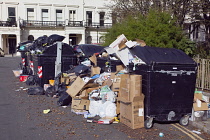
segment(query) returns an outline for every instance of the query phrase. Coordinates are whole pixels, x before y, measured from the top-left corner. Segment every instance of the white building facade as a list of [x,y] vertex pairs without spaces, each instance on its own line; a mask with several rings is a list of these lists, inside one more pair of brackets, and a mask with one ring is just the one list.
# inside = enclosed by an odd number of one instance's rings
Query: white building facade
[[32,1],[26,0],[0,0],[0,47],[4,50],[5,54],[15,54],[17,44],[24,41],[36,39],[41,36],[45,35],[49,36],[55,34],[65,36],[64,42],[71,45],[82,44],[99,44],[103,42],[103,35],[106,31],[106,29],[111,27],[112,23],[111,12],[106,6],[109,2],[109,0],[36,0]]

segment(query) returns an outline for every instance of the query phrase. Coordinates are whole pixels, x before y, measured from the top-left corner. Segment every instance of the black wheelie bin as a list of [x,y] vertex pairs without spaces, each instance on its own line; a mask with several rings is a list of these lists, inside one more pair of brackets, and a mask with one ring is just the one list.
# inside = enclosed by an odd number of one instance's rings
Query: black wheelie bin
[[129,70],[136,74],[142,75],[142,91],[145,96],[144,102],[145,108],[145,128],[152,128],[154,121],[165,122],[169,122],[178,121],[182,125],[188,125],[192,110],[197,71],[197,63],[191,58],[182,51],[177,49],[171,48],[161,48],[145,46],[146,47],[137,46],[129,50],[134,57],[138,58],[142,63],[138,65],[129,64]]
[[[77,54],[80,53],[82,54],[77,58],[79,58],[79,62],[81,62],[90,57],[94,54],[98,55],[103,52],[105,51],[105,47],[97,45],[91,44],[79,44],[81,45],[76,45],[74,46],[74,50]],[[109,72],[116,72],[116,66],[118,65],[122,65],[124,64],[120,61],[122,60],[112,60],[108,57],[97,57],[97,67],[98,65],[101,69],[103,73],[104,71]],[[93,63],[92,64],[93,66]]]
[[29,54],[28,47],[29,46],[32,44],[32,41],[26,41],[24,42],[19,43],[18,48],[17,46],[17,51],[21,53],[21,69],[23,70],[22,74],[26,74],[26,75],[30,74],[29,69],[28,52]]
[[[42,52],[44,53],[34,55],[33,57],[34,65],[34,72],[39,78],[38,77],[38,82],[37,84],[42,87],[45,85],[43,84],[48,84],[50,79],[51,80],[54,79],[56,75],[55,74],[55,63],[57,55],[57,44],[55,43],[51,45],[46,47],[46,49]],[[62,43],[61,60],[61,72],[64,72],[70,69],[70,67],[78,65],[77,62],[77,58],[74,52],[72,47],[65,43]]]

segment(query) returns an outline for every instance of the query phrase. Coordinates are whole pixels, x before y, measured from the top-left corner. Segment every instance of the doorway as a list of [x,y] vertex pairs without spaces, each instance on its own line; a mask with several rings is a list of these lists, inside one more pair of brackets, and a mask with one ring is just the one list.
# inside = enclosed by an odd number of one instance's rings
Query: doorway
[[77,45],[77,35],[75,34],[69,34],[69,45]]
[[9,50],[9,54],[13,54],[16,53],[16,44],[17,46],[16,41],[16,35],[9,35],[8,38],[8,44]]

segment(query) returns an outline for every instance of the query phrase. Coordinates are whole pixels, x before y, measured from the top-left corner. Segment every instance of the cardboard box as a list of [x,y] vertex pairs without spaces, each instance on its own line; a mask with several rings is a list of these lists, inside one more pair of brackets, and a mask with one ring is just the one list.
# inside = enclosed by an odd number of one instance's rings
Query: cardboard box
[[205,102],[201,100],[197,99],[195,103],[193,103],[193,107],[194,111],[199,111],[208,110],[208,103]]
[[194,101],[196,101],[196,99],[202,100],[202,93],[195,93],[194,96]]
[[116,114],[120,114],[120,101],[116,101]]
[[144,127],[144,96],[142,93],[141,96],[134,97],[133,101],[131,102],[126,102],[120,101],[120,122],[124,124],[133,129],[141,128]]
[[128,101],[132,101],[135,96],[140,96],[141,93],[142,95],[142,76],[140,75],[136,75],[122,74],[120,80],[121,78],[120,83],[120,89],[118,98],[119,97],[123,98]]
[[63,84],[68,85],[70,82],[70,78],[68,77],[61,77],[60,79],[60,83],[65,83]]
[[132,101],[135,96],[140,96],[140,95],[142,92],[142,76],[140,75],[130,75],[130,88],[131,86],[129,93],[130,95],[129,100]]
[[100,67],[96,67],[92,66],[91,69],[91,77],[97,74],[100,74],[101,68]]
[[74,74],[76,73],[69,73],[71,74],[63,73],[60,79],[60,82],[65,84],[68,85],[78,77]]
[[89,57],[89,60],[93,62],[94,66],[97,66],[97,59],[95,54],[92,55],[94,56]]
[[81,99],[83,98],[74,97],[76,98],[72,98],[72,102],[71,107],[72,109],[83,110],[89,110],[89,108],[90,100],[86,99]]
[[82,79],[78,76],[76,80],[75,80],[73,84],[72,82],[72,85],[68,88],[66,92],[72,97],[75,97],[82,89],[86,84]]
[[201,101],[209,102],[209,96],[207,96],[202,93],[195,93],[194,96],[194,101],[196,101],[196,99],[203,100]]
[[124,98],[124,99],[129,101],[130,100],[129,89],[130,83],[129,74],[123,74],[121,75],[120,88],[120,92],[119,90],[120,94],[120,97]]
[[[120,82],[116,83],[118,82],[116,82],[112,84],[111,89],[112,91],[116,91],[119,92],[120,90]],[[120,96],[119,94],[118,96]]]

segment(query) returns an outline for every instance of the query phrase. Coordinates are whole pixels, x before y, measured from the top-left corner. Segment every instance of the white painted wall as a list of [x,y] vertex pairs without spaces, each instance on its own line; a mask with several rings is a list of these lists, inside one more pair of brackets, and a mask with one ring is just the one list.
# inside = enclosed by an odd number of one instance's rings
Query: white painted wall
[[[105,23],[112,23],[111,17],[109,17],[110,15],[110,11],[106,6],[106,4],[111,0],[32,0],[34,1],[26,0],[0,0],[0,20],[2,21],[6,21],[8,17],[8,7],[15,7],[16,9],[16,19],[18,23],[21,20],[27,20],[27,8],[34,8],[34,19],[39,21],[43,20],[41,18],[41,9],[48,9],[49,11],[49,21],[56,21],[56,9],[62,10],[62,20],[65,21],[69,20],[69,10],[75,10],[76,12],[76,16],[75,21],[81,21],[86,22],[86,11],[92,11],[92,22],[95,23],[99,23],[99,13],[103,11],[104,13],[105,11]],[[17,35],[17,43],[25,41],[28,39],[28,35],[33,35],[35,39],[41,36],[46,35],[48,36],[52,34],[57,34],[62,35],[66,37],[64,40],[65,43],[69,43],[69,34],[76,34],[80,38],[77,40],[81,41],[77,44],[85,44],[86,30],[84,27],[66,27],[63,29],[58,29],[54,28],[50,29],[38,28],[25,28],[21,30],[20,27],[14,28],[16,27],[10,28],[6,27],[0,27],[0,34],[1,40],[4,39],[4,35],[13,34]],[[89,33],[92,37],[92,43],[96,43],[97,41],[97,32],[94,30]],[[0,47],[2,48],[6,48],[4,43],[0,40]],[[102,34],[98,33],[98,37],[99,39]]]

